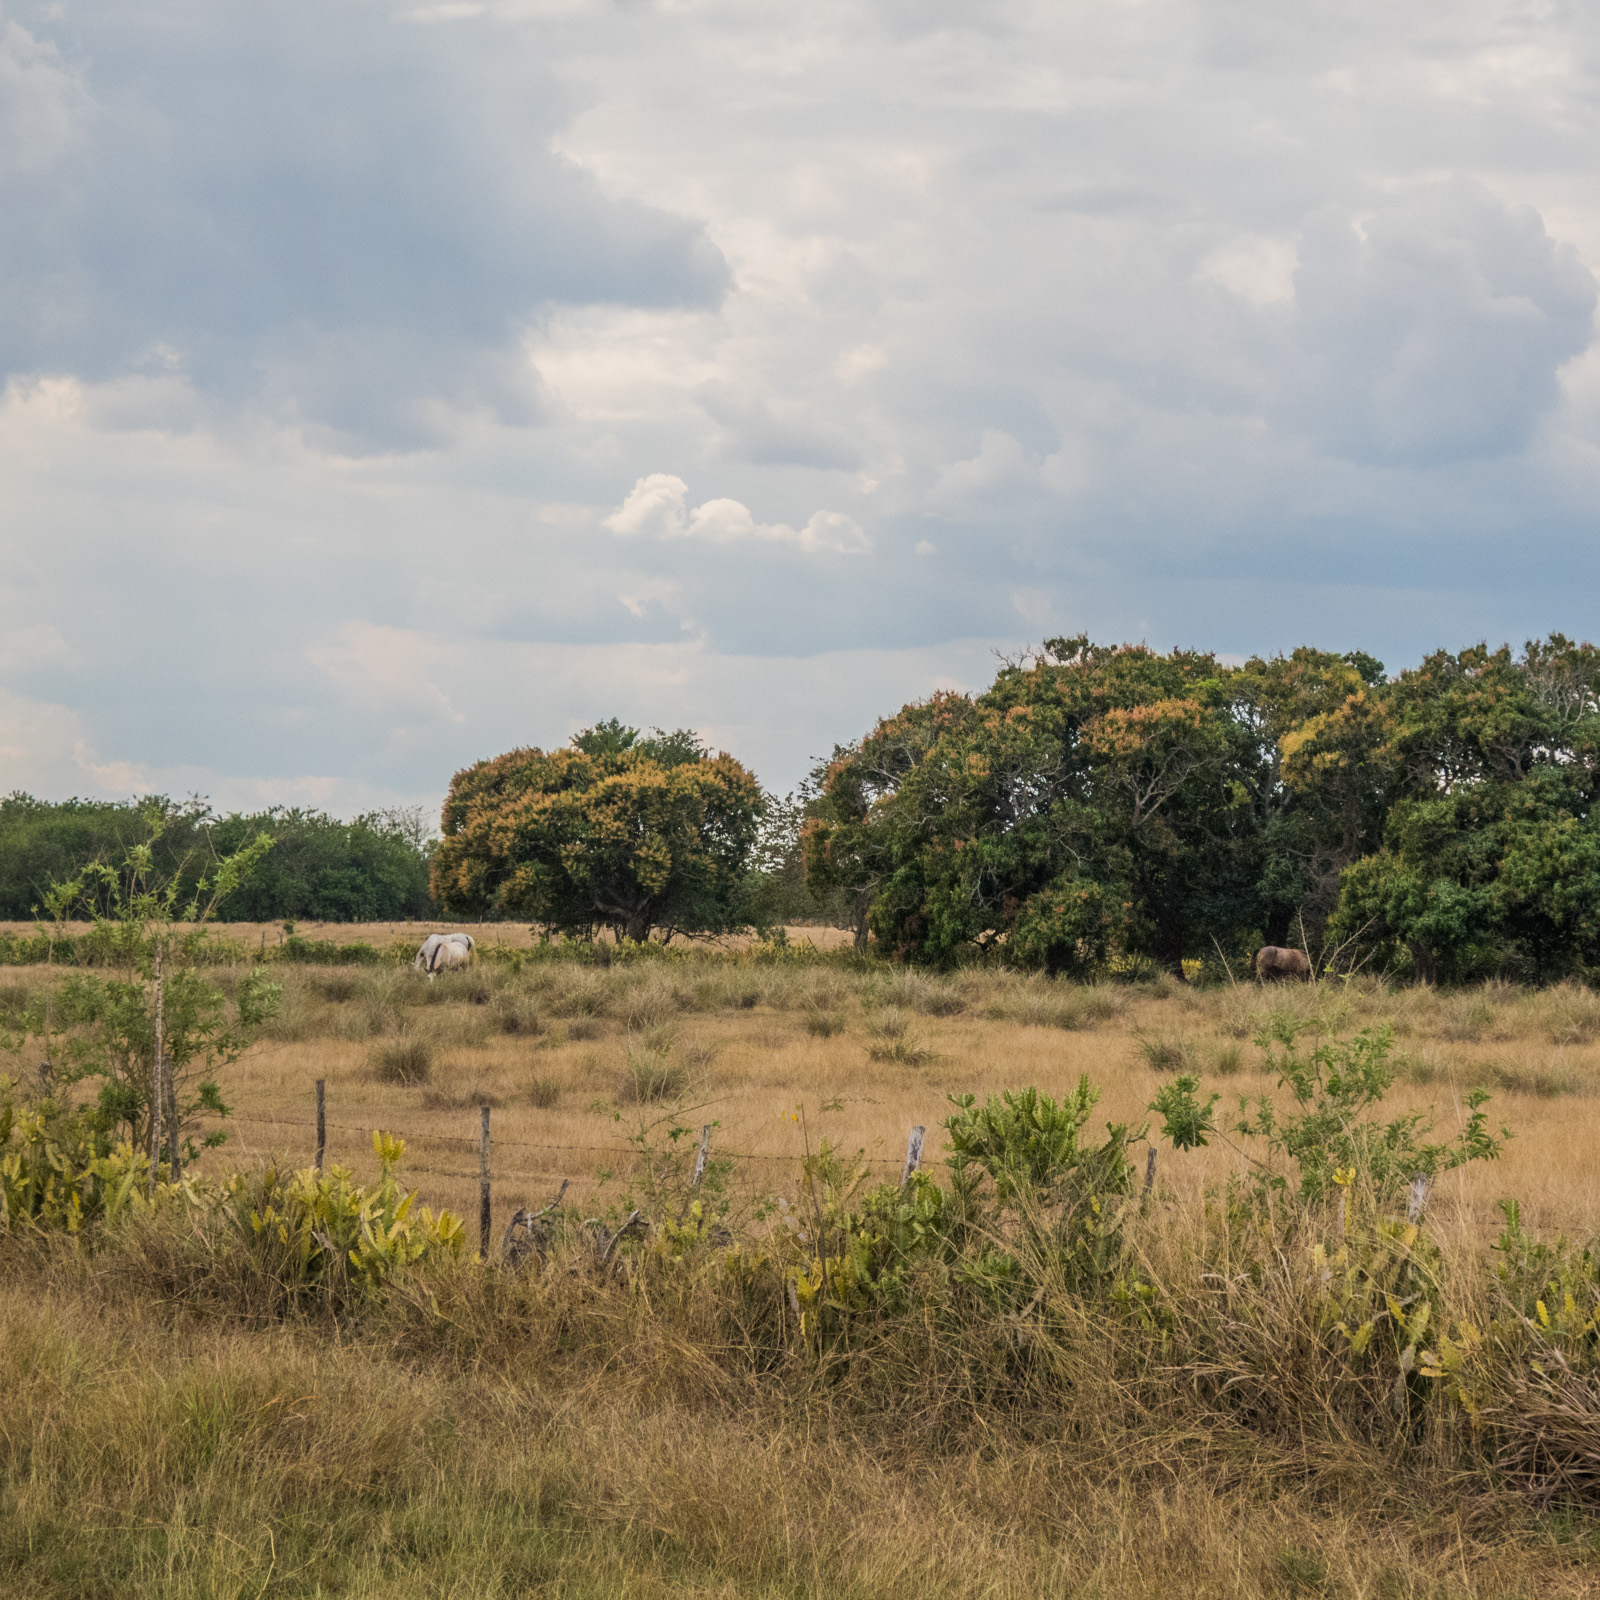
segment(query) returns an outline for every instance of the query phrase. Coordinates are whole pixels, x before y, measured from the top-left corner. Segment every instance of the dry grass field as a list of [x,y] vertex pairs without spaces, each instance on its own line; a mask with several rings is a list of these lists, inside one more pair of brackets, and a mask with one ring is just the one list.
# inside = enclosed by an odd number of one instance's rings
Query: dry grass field
[[[1600,1592],[1600,1531],[1589,1513],[1532,1504],[1464,1466],[1463,1423],[1444,1416],[1424,1438],[1362,1431],[1322,1401],[1312,1344],[1273,1319],[1298,1315],[1292,1293],[1239,1333],[1238,1375],[1282,1369],[1285,1394],[1305,1388],[1300,1424],[1251,1430],[1199,1394],[1218,1379],[1192,1356],[1148,1369],[1060,1300],[1036,1397],[994,1409],[960,1400],[962,1377],[991,1338],[886,1325],[872,1355],[836,1371],[746,1360],[706,1279],[665,1273],[610,1285],[582,1272],[484,1273],[468,1260],[345,1322],[260,1320],[186,1280],[161,1232],[99,1256],[58,1245],[0,1254],[0,1593],[47,1597],[356,1596],[801,1597],[1206,1600],[1575,1600]],[[371,1128],[406,1136],[405,1173],[428,1201],[476,1220],[478,1105],[493,1107],[496,1223],[570,1179],[580,1212],[614,1205],[630,1170],[629,1131],[663,1119],[717,1123],[715,1149],[739,1154],[731,1182],[742,1194],[796,1193],[804,1139],[859,1150],[897,1171],[911,1124],[929,1128],[927,1161],[940,1160],[948,1094],[1033,1085],[1059,1095],[1086,1073],[1104,1092],[1095,1117],[1140,1124],[1158,1087],[1182,1069],[1233,1096],[1271,1090],[1254,1037],[1277,1014],[1340,1034],[1387,1023],[1395,1032],[1396,1098],[1453,1134],[1477,1085],[1515,1134],[1500,1159],[1447,1174],[1433,1198],[1430,1229],[1454,1275],[1452,1317],[1484,1292],[1465,1281],[1499,1226],[1493,1202],[1514,1194],[1537,1232],[1600,1233],[1600,999],[1585,989],[1432,991],[1361,983],[1267,989],[1150,983],[1080,986],[984,970],[937,976],[830,958],[769,960],[745,950],[596,966],[528,953],[429,981],[398,965],[273,965],[284,992],[278,1016],[224,1079],[230,1141],[210,1167],[311,1160],[314,1081],[327,1081],[330,1158],[372,1176]],[[1162,1150],[1146,1265],[1179,1296],[1193,1295],[1205,1186],[1243,1158],[1221,1143],[1185,1156]],[[387,946],[410,932],[385,925],[320,935]],[[51,981],[38,967],[0,970],[0,987]]]
[[[716,1122],[715,1148],[748,1156],[736,1178],[744,1189],[788,1189],[808,1134],[898,1169],[912,1124],[929,1129],[927,1159],[938,1159],[948,1094],[1035,1085],[1058,1096],[1086,1073],[1104,1094],[1096,1117],[1138,1125],[1165,1076],[1193,1070],[1233,1100],[1273,1088],[1253,1036],[1280,1011],[1340,1034],[1386,1023],[1395,1029],[1401,1107],[1425,1109],[1444,1136],[1460,1126],[1472,1087],[1491,1090],[1491,1116],[1516,1132],[1499,1162],[1460,1170],[1441,1185],[1435,1217],[1487,1229],[1497,1197],[1516,1194],[1536,1226],[1594,1232],[1600,1217],[1600,998],[1575,987],[1537,993],[1496,986],[1453,994],[1375,986],[1190,989],[1174,983],[1074,986],[998,972],[924,974],[690,957],[681,961],[595,969],[563,962],[530,964],[517,973],[490,962],[432,981],[396,968],[275,968],[285,988],[280,1014],[228,1076],[230,1155],[307,1162],[311,1150],[315,1079],[327,1080],[330,1158],[370,1168],[370,1129],[398,1132],[408,1140],[407,1170],[430,1201],[476,1216],[479,1104],[492,1106],[496,1210],[538,1203],[565,1178],[579,1199],[595,1192],[599,1175],[627,1169],[626,1136],[674,1107],[693,1125]],[[1206,1151],[1162,1158],[1163,1183],[1191,1190],[1244,1158],[1217,1144]]]

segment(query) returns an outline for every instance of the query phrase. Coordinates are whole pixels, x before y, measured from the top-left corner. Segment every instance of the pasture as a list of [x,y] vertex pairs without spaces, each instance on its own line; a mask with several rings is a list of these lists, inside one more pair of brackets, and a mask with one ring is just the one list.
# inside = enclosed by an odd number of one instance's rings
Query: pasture
[[[574,1267],[533,1276],[483,1275],[469,1259],[342,1323],[263,1319],[191,1275],[161,1236],[101,1255],[48,1244],[0,1254],[0,1566],[5,1592],[43,1596],[928,1596],[1347,1597],[1351,1600],[1573,1600],[1596,1591],[1600,1536],[1588,1511],[1523,1496],[1464,1466],[1464,1422],[1377,1443],[1324,1400],[1290,1300],[1219,1358],[1307,1399],[1300,1421],[1252,1432],[1195,1398],[1217,1375],[1192,1353],[1131,1360],[1095,1321],[1059,1321],[1039,1351],[1046,1388],[1022,1406],[974,1402],[959,1379],[974,1359],[947,1333],[887,1327],[864,1360],[803,1370],[745,1361],[707,1280],[666,1274],[609,1285]],[[950,1094],[1032,1085],[1061,1096],[1085,1073],[1103,1092],[1091,1121],[1146,1122],[1149,1100],[1181,1070],[1234,1098],[1272,1089],[1255,1035],[1284,1015],[1339,1036],[1386,1024],[1395,1031],[1396,1101],[1454,1133],[1477,1086],[1515,1134],[1500,1156],[1444,1175],[1429,1212],[1453,1315],[1482,1316],[1480,1262],[1501,1224],[1494,1202],[1517,1195],[1527,1228],[1592,1238],[1600,1231],[1600,999],[1586,989],[1186,986],[1169,981],[1075,985],[995,970],[933,975],[853,962],[707,950],[601,967],[518,946],[432,982],[398,965],[273,964],[281,1009],[224,1080],[229,1144],[207,1166],[310,1162],[315,1080],[326,1080],[330,1160],[373,1174],[372,1128],[407,1138],[402,1177],[476,1226],[479,1105],[491,1105],[496,1236],[513,1206],[543,1205],[565,1179],[576,1215],[607,1213],[678,1124],[691,1142],[708,1121],[741,1217],[765,1195],[797,1196],[802,1153],[826,1140],[898,1174],[911,1124],[929,1129],[924,1163],[939,1166]],[[1222,1142],[1159,1157],[1146,1266],[1194,1294],[1209,1200],[1243,1155]],[[0,970],[0,999],[53,978],[37,967]],[[388,948],[405,929],[336,930]]]
[[[1228,1100],[1272,1088],[1254,1037],[1281,1012],[1340,1034],[1387,1023],[1395,1030],[1399,1105],[1425,1111],[1446,1134],[1460,1125],[1471,1088],[1488,1088],[1493,1116],[1516,1130],[1499,1162],[1460,1170],[1442,1187],[1435,1206],[1469,1226],[1490,1226],[1497,1197],[1514,1193],[1542,1226],[1593,1233],[1600,1221],[1600,998],[1574,985],[1539,992],[1494,985],[1454,993],[1376,985],[1187,988],[1175,983],[1072,985],[994,970],[938,976],[890,969],[730,960],[692,949],[679,960],[597,968],[558,960],[511,969],[492,960],[430,982],[403,968],[275,967],[284,992],[279,1014],[228,1077],[230,1155],[305,1163],[311,1155],[315,1079],[327,1080],[330,1159],[371,1166],[370,1129],[381,1128],[408,1138],[406,1169],[428,1200],[476,1217],[478,1106],[492,1106],[496,1208],[539,1204],[565,1178],[574,1199],[602,1195],[601,1175],[625,1170],[627,1136],[676,1107],[693,1127],[715,1122],[714,1148],[758,1158],[737,1167],[737,1184],[750,1190],[790,1188],[809,1134],[898,1171],[911,1125],[929,1129],[926,1160],[938,1162],[948,1094],[1033,1086],[1058,1097],[1086,1073],[1103,1094],[1094,1119],[1138,1124],[1165,1075],[1197,1071]],[[1242,1159],[1217,1145],[1180,1156],[1163,1152],[1162,1182],[1190,1192]]]

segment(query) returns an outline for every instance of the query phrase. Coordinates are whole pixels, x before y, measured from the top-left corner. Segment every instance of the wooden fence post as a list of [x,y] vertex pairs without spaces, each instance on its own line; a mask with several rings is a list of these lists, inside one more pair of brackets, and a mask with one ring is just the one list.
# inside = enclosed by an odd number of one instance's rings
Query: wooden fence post
[[1157,1147],[1153,1144],[1148,1148],[1146,1168],[1143,1187],[1143,1193],[1148,1196],[1154,1185],[1157,1161]]
[[162,1151],[162,1124],[165,1098],[164,1083],[164,1022],[163,941],[158,933],[155,939],[154,958],[154,1002],[152,1076],[150,1103],[150,1161],[149,1182],[150,1194],[154,1194]]
[[490,1106],[485,1103],[481,1107],[480,1162],[480,1260],[487,1260],[491,1225],[490,1132]]
[[701,1183],[707,1163],[712,1125],[703,1125],[701,1138],[690,1187],[697,1189]]
[[315,1083],[316,1119],[316,1153],[315,1168],[319,1178],[324,1170],[326,1140],[325,1099],[325,1079],[319,1078]]
[[911,1128],[909,1133],[907,1149],[900,1187],[902,1192],[908,1184],[912,1174],[919,1168],[926,1128],[920,1124]]

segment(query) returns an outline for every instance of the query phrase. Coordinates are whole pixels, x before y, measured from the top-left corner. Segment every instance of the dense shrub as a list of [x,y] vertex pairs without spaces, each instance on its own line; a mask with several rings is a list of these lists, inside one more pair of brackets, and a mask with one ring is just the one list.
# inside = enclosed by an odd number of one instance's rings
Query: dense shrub
[[[224,920],[271,921],[299,918],[326,921],[364,921],[421,918],[430,915],[426,829],[415,813],[372,813],[348,823],[313,811],[276,807],[262,813],[215,815],[202,803],[179,804],[161,797],[125,802],[71,800],[50,803],[19,793],[0,801],[0,919],[28,919],[42,906],[46,890],[93,861],[120,861],[128,849],[151,835],[153,818],[160,821],[153,844],[153,868],[163,880],[177,880],[187,895],[212,861],[233,853],[265,832],[275,842],[265,858],[215,909]],[[18,959],[0,950],[0,961]]]

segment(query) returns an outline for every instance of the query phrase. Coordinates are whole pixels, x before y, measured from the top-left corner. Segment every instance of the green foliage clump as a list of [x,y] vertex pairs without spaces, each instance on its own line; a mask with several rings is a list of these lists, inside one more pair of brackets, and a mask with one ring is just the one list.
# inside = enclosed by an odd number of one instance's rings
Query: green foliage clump
[[19,1096],[17,1083],[0,1078],[0,1228],[8,1232],[28,1228],[77,1234],[89,1225],[113,1220],[145,1192],[148,1159],[126,1142],[113,1146],[105,1118],[90,1110],[64,1110],[48,1096],[31,1104]]
[[[145,1146],[155,1125],[164,1124],[168,1159],[174,1166],[198,1153],[187,1131],[200,1114],[227,1115],[214,1072],[236,1060],[276,1007],[281,991],[257,968],[235,986],[231,998],[200,972],[208,935],[203,925],[220,901],[245,881],[272,843],[263,836],[213,866],[188,888],[182,875],[162,877],[158,849],[168,819],[158,805],[143,813],[150,832],[115,865],[96,862],[46,891],[54,935],[74,913],[89,915],[100,962],[116,976],[73,970],[58,986],[44,985],[0,1025],[0,1048],[20,1059],[31,1046],[46,1056],[41,1072],[63,1088],[91,1077],[101,1080],[97,1109],[107,1124]],[[155,1091],[157,1061],[162,1065],[160,1106]],[[225,1137],[214,1130],[203,1143],[213,1147]]]
[[416,1206],[416,1193],[402,1187],[396,1174],[405,1149],[404,1141],[381,1132],[373,1133],[373,1147],[382,1168],[376,1185],[359,1184],[348,1169],[336,1166],[323,1174],[309,1168],[286,1176],[273,1167],[230,1177],[208,1198],[219,1214],[226,1218],[258,1277],[278,1286],[290,1305],[321,1299],[339,1307],[381,1290],[430,1257],[461,1255],[464,1237],[462,1221],[447,1210],[437,1214]]
[[601,928],[642,946],[653,930],[693,933],[720,932],[738,924],[740,890],[756,839],[763,801],[756,779],[727,753],[712,755],[686,730],[644,738],[614,722],[580,733],[565,750],[521,749],[457,773],[444,808],[444,834],[432,861],[433,892],[445,910],[521,915],[564,934],[588,938]]
[[[164,881],[177,882],[181,898],[192,898],[213,860],[235,854],[263,834],[274,841],[272,855],[220,900],[216,915],[232,921],[276,921],[288,918],[327,921],[368,921],[426,917],[430,910],[427,826],[417,811],[372,812],[347,823],[315,811],[279,807],[255,814],[215,814],[202,802],[178,803],[161,796],[126,802],[42,801],[18,792],[0,801],[0,920],[35,916],[50,885],[71,878],[92,862],[120,861],[133,845],[149,842],[153,871]],[[160,819],[153,840],[151,818]]]
[[[1280,1014],[1256,1040],[1266,1054],[1266,1069],[1278,1075],[1277,1088],[1289,1090],[1290,1105],[1281,1111],[1270,1094],[1239,1098],[1239,1116],[1228,1131],[1260,1143],[1265,1157],[1255,1162],[1257,1188],[1262,1192],[1284,1192],[1291,1180],[1281,1167],[1291,1163],[1298,1196],[1306,1202],[1322,1202],[1356,1177],[1380,1205],[1388,1204],[1419,1178],[1431,1182],[1439,1173],[1473,1161],[1494,1159],[1510,1130],[1490,1133],[1484,1108],[1490,1097],[1481,1089],[1471,1092],[1469,1119],[1452,1142],[1427,1142],[1432,1125],[1417,1110],[1386,1118],[1381,1107],[1394,1082],[1391,1027],[1363,1030],[1350,1040],[1325,1038],[1306,1054],[1298,1043],[1303,1024]],[[1161,1090],[1149,1108],[1164,1118],[1163,1133],[1179,1150],[1203,1146],[1218,1129],[1213,1116],[1221,1096],[1213,1093],[1204,1105],[1198,1100],[1199,1079],[1183,1074]]]
[[862,932],[869,922],[884,951],[941,966],[984,957],[1065,976],[1159,968],[1177,976],[1185,960],[1235,972],[1258,944],[1308,944],[1319,968],[1373,966],[1426,981],[1461,982],[1493,975],[1585,978],[1600,966],[1600,649],[1555,635],[1514,655],[1508,647],[1437,653],[1390,681],[1371,657],[1306,649],[1230,667],[1209,654],[1057,639],[1004,668],[981,696],[941,693],[885,719],[815,772],[801,839],[812,891],[853,896]]

